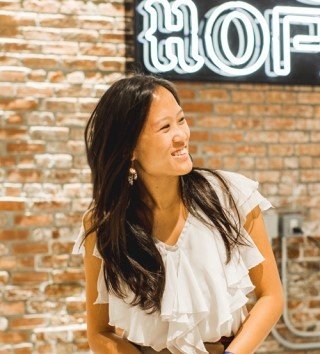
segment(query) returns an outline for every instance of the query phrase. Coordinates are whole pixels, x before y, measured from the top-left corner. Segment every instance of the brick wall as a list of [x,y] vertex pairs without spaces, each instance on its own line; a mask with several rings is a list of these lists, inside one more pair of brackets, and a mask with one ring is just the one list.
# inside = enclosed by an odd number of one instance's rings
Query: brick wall
[[[0,207],[0,353],[78,353],[88,351],[84,329],[85,321],[82,260],[80,256],[70,256],[73,241],[80,224],[81,216],[90,201],[90,174],[84,154],[83,128],[95,103],[110,83],[124,75],[126,62],[132,61],[132,5],[116,1],[101,1],[9,0],[0,2],[0,162],[1,166]],[[289,306],[293,324],[302,330],[319,330],[320,320],[319,236],[320,188],[320,88],[316,87],[252,84],[177,83],[191,129],[191,151],[196,165],[238,171],[261,182],[261,191],[277,206],[303,205],[306,220],[305,229],[315,238],[293,239],[289,245]],[[289,353],[270,335],[261,348],[264,353]],[[284,323],[280,320],[278,328],[282,335],[292,341],[302,341],[291,336]],[[281,260],[277,241],[274,246],[277,259]],[[308,353],[302,350],[294,353]]]

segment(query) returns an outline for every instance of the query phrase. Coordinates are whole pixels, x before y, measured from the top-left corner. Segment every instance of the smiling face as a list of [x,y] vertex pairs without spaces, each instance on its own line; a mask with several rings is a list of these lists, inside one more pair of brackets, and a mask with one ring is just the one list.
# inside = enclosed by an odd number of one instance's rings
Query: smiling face
[[[138,174],[149,175],[156,177],[180,176],[189,173],[192,169],[192,162],[188,153],[190,130],[186,120],[182,109],[175,99],[171,92],[160,85],[154,92],[152,101],[145,125],[141,133],[135,150],[133,156],[134,160],[134,165],[137,169]],[[173,156],[177,155],[177,151],[182,149],[179,156]]]

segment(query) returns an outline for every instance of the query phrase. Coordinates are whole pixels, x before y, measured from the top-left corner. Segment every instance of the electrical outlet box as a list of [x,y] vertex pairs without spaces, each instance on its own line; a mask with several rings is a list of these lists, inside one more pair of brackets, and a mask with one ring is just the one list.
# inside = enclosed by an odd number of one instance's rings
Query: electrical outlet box
[[303,235],[302,227],[303,219],[302,215],[298,213],[287,213],[289,214],[284,214],[280,216],[279,230],[280,236],[284,237],[299,236]]
[[273,239],[278,237],[279,235],[279,218],[278,214],[274,213],[264,213],[264,215],[263,216],[265,225],[269,239]]

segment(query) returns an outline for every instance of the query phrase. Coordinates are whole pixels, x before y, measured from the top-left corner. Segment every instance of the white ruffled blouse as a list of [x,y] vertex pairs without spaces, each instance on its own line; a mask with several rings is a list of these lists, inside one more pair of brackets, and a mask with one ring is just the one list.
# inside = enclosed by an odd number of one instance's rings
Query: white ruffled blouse
[[[245,235],[252,247],[240,246],[233,251],[230,263],[225,266],[226,256],[226,250],[221,236],[214,227],[209,227],[189,213],[182,231],[175,245],[169,245],[155,238],[155,244],[163,258],[166,270],[166,282],[161,307],[161,313],[149,314],[135,306],[129,304],[133,298],[133,294],[129,295],[127,299],[121,300],[112,293],[108,294],[103,275],[103,259],[97,285],[98,296],[94,304],[109,303],[109,324],[124,330],[123,336],[132,342],[145,346],[150,346],[157,351],[167,348],[171,353],[178,354],[184,353],[189,354],[208,353],[203,342],[216,342],[223,336],[235,335],[248,314],[246,306],[248,299],[247,295],[255,288],[250,279],[248,270],[264,261],[264,258],[243,226],[247,215],[254,207],[259,206],[262,211],[274,206],[261,195],[258,189],[259,182],[250,179],[241,174],[222,170],[218,170],[227,181],[238,208],[240,215],[242,233]],[[205,171],[200,171],[213,186],[222,204],[226,207],[227,199],[216,177]],[[84,254],[85,250],[81,243],[84,232],[83,224],[71,253],[80,253]],[[93,255],[101,259],[99,252],[95,246]]]

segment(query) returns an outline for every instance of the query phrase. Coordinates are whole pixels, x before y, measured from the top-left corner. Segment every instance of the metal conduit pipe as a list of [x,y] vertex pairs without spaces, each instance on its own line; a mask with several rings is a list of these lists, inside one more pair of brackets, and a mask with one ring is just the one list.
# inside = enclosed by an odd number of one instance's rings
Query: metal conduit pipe
[[[287,304],[288,300],[287,291],[287,276],[286,272],[287,254],[287,242],[286,237],[282,237],[281,248],[282,246],[281,269],[281,275],[283,287],[285,298],[285,304],[283,314],[284,321],[288,328],[291,332],[298,336],[308,337],[312,337],[320,335],[320,332],[310,332],[297,330],[291,323],[288,317],[288,311]],[[306,350],[320,349],[320,342],[298,343],[293,343],[282,337],[278,331],[275,326],[270,330],[276,340],[282,345],[287,348],[291,349]]]
[[[283,313],[283,318],[285,323],[290,331],[297,336],[308,337],[320,336],[320,331],[316,332],[302,331],[294,327],[288,315],[287,298],[288,298],[287,293],[287,258],[288,260],[287,253],[287,239],[286,237],[282,237],[281,243],[282,249],[281,270],[281,275],[283,283],[284,290],[285,296],[285,305]],[[319,349],[320,347],[320,341],[319,343]]]

